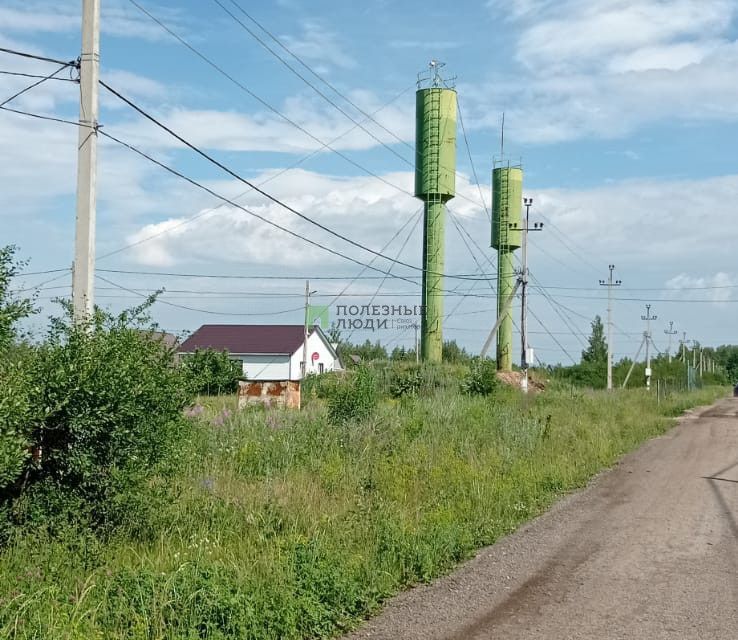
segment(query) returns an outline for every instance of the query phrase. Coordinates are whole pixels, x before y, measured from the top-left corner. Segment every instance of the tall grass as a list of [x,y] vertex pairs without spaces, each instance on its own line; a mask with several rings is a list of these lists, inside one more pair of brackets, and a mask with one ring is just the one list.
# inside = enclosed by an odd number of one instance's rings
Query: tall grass
[[18,538],[0,555],[0,637],[18,639],[276,639],[329,637],[341,633],[378,608],[385,599],[409,585],[436,577],[546,508],[563,493],[584,485],[591,476],[643,441],[665,431],[683,408],[713,401],[723,390],[712,388],[660,400],[643,392],[549,392],[533,398],[504,391],[490,397],[464,396],[449,388],[430,398],[410,396],[384,401],[374,415],[363,420],[329,423],[322,402],[311,402],[303,413],[254,410],[235,412],[231,399],[210,399],[199,419],[201,431],[188,473],[171,488],[176,497],[143,538],[124,536],[105,542],[75,530],[51,540],[38,531]]

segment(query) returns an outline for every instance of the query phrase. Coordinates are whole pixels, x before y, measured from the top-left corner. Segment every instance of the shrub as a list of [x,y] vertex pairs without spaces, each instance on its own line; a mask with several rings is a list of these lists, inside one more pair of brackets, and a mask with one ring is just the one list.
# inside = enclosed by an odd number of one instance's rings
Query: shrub
[[378,402],[378,397],[375,377],[372,371],[365,366],[361,366],[332,388],[328,401],[328,413],[330,421],[334,424],[343,424],[351,420],[365,418],[372,414]]
[[390,378],[389,389],[390,395],[395,398],[417,395],[423,386],[424,380],[423,372],[420,367],[416,366],[415,367],[393,371]]
[[471,364],[469,372],[465,378],[461,381],[461,389],[463,393],[470,395],[480,395],[484,396],[492,394],[498,387],[499,383],[496,373],[496,366],[494,362],[490,360],[483,360],[477,359]]
[[232,393],[237,390],[239,379],[244,375],[241,363],[230,358],[227,351],[217,351],[210,349],[198,349],[192,354],[184,357],[182,365],[190,378],[194,391],[201,394],[212,395],[223,393]]
[[34,404],[31,399],[32,387],[32,380],[27,367],[23,361],[12,361],[7,358],[0,358],[0,492],[11,486],[19,479],[30,456],[31,432],[35,417]]
[[[98,311],[88,326],[75,325],[68,319],[54,321],[47,340],[28,361],[33,367],[26,382],[34,392],[30,402],[43,409],[30,433],[21,434],[39,455],[23,462],[23,490],[4,491],[1,497],[5,504],[12,503],[19,521],[47,518],[55,514],[95,526],[108,527],[135,520],[134,511],[147,503],[140,498],[153,492],[152,478],[173,471],[179,449],[185,440],[189,424],[181,411],[192,400],[186,377],[174,364],[172,351],[139,329],[144,306],[115,318]],[[29,413],[21,407],[3,414],[5,424],[9,415],[21,417]]]

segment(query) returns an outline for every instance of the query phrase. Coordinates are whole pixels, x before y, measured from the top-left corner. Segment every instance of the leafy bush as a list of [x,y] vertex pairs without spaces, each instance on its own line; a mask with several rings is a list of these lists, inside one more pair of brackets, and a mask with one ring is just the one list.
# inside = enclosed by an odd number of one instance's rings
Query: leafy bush
[[31,431],[35,416],[34,404],[31,399],[32,380],[29,372],[22,362],[11,360],[7,358],[0,358],[0,492],[11,486],[19,479],[30,456],[31,438]]
[[217,351],[210,349],[198,349],[193,354],[186,356],[183,360],[182,366],[189,376],[195,392],[207,395],[225,393],[234,393],[238,388],[238,381],[244,375],[241,363],[230,358],[228,351]]
[[492,394],[497,390],[499,383],[496,373],[496,366],[493,361],[477,359],[470,366],[469,374],[462,380],[461,387],[462,392],[469,395],[479,395],[484,396]]
[[13,344],[18,335],[17,322],[31,315],[36,312],[31,299],[20,297],[13,293],[10,287],[11,280],[18,275],[27,263],[16,260],[15,255],[18,249],[13,244],[0,248],[0,353],[7,351]]
[[352,420],[365,418],[372,414],[378,402],[376,379],[372,371],[364,366],[360,366],[332,389],[328,401],[328,410],[329,420],[334,424],[343,424]]
[[340,376],[335,372],[329,372],[321,374],[309,373],[301,382],[301,398],[302,406],[307,406],[311,400],[317,398],[322,399],[326,399],[330,397],[334,391],[335,387],[340,383]]
[[417,395],[423,386],[424,378],[421,368],[416,366],[416,367],[393,371],[390,381],[389,392],[392,397],[397,398]]
[[[137,328],[144,319],[144,306],[116,317],[99,312],[87,326],[76,325],[68,319],[54,321],[45,343],[37,348],[20,380],[32,393],[27,403],[42,409],[37,416],[31,416],[27,407],[17,402],[13,405],[3,396],[1,419],[4,427],[33,419],[31,431],[13,430],[16,446],[30,447],[37,455],[22,461],[23,487],[5,485],[0,498],[5,505],[12,504],[17,521],[44,520],[57,516],[99,527],[110,527],[136,520],[138,509],[152,505],[141,497],[152,495],[152,479],[174,470],[173,463],[190,427],[181,410],[192,400],[186,377],[174,364],[172,351]],[[17,459],[4,479],[19,475]]]

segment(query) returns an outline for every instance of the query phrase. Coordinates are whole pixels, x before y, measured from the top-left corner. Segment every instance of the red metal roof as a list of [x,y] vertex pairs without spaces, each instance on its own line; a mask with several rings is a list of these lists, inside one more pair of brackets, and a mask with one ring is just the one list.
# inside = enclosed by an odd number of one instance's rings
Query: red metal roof
[[212,349],[220,351],[224,350],[236,354],[292,354],[302,345],[304,334],[304,325],[203,325],[181,344],[177,351],[181,353],[191,353],[198,349]]

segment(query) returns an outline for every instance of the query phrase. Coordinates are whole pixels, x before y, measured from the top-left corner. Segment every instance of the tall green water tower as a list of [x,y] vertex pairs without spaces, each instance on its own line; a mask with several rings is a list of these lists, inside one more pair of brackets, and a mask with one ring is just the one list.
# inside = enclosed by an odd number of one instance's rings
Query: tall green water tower
[[455,196],[457,95],[440,76],[439,71],[442,64],[434,61],[430,65],[430,75],[419,80],[416,96],[416,153],[415,196],[424,202],[423,274],[422,287],[421,354],[424,361],[437,362],[442,361],[443,282],[445,239],[445,203]]
[[497,332],[497,345],[496,360],[498,370],[508,371],[512,370],[512,354],[513,332],[512,311],[511,306],[504,310],[505,304],[514,289],[516,276],[514,267],[513,252],[521,247],[522,233],[522,196],[523,174],[521,166],[513,166],[508,162],[502,162],[492,170],[492,247],[498,250],[497,305],[498,317],[503,316]]

